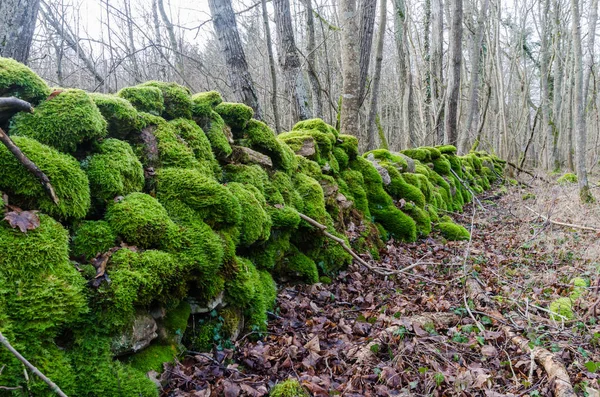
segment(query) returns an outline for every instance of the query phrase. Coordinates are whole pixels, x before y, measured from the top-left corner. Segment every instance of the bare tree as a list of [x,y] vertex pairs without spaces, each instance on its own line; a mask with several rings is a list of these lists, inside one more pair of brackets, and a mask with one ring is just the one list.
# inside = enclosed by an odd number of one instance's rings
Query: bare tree
[[231,0],[209,0],[209,5],[212,16],[214,29],[219,41],[221,49],[225,56],[228,69],[229,79],[232,85],[233,90],[239,100],[254,109],[254,114],[257,119],[262,119],[262,113],[254,85],[249,70],[244,51],[241,42],[233,9],[231,5]]
[[323,117],[323,108],[320,83],[317,75],[316,66],[317,68],[316,59],[315,32],[314,21],[314,12],[312,6],[312,0],[304,0],[306,8],[307,42],[306,46],[307,56],[307,65],[309,81],[311,86],[312,94],[312,112],[314,117]]
[[366,90],[368,73],[372,47],[376,6],[377,0],[364,0],[360,2],[359,8],[360,26],[359,24],[360,56],[359,66],[360,70],[359,79],[359,93],[361,104],[364,100]]
[[280,133],[282,131],[280,122],[278,105],[277,100],[277,78],[274,58],[272,46],[272,42],[269,24],[268,14],[266,4],[266,0],[261,0],[262,13],[264,28],[266,43],[269,65],[269,69],[271,80],[272,89],[271,104],[272,106],[276,133]]
[[31,44],[36,24],[39,7],[39,0],[2,0],[0,3],[0,56],[12,58],[20,62],[27,63]]
[[377,128],[376,124],[377,106],[379,91],[379,87],[381,76],[381,70],[383,58],[383,46],[384,42],[387,16],[387,11],[386,6],[387,0],[380,0],[380,16],[379,29],[377,41],[375,64],[375,68],[373,76],[371,93],[372,92],[367,126],[368,130],[368,141],[367,150],[375,150],[377,146],[375,137]]
[[356,0],[340,0],[340,7],[342,26],[342,49],[341,47],[343,84],[342,91],[342,104],[340,114],[340,129],[343,134],[348,134],[358,136],[359,128],[359,121],[358,121],[360,102],[359,93],[359,48],[357,40],[357,17]]
[[311,116],[306,89],[303,78],[300,59],[295,42],[291,16],[289,0],[274,0],[275,20],[277,27],[277,41],[279,64],[282,70],[284,78],[284,87],[286,94],[292,105],[292,118],[293,122],[310,118]]
[[431,81],[431,92],[433,109],[433,123],[436,143],[443,143],[444,131],[443,124],[439,121],[443,119],[443,110],[444,106],[443,97],[443,42],[443,0],[431,0],[431,23],[432,27],[431,42],[430,69],[431,73],[430,77]]
[[458,106],[461,77],[462,49],[462,36],[463,0],[451,0],[451,15],[452,21],[450,35],[450,44],[449,67],[445,117],[445,143],[455,145],[457,145],[458,121]]

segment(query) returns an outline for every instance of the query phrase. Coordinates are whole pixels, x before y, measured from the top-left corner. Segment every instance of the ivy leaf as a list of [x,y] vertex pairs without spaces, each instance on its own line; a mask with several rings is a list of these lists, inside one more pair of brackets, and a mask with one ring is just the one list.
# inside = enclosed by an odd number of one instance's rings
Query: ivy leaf
[[40,220],[37,214],[39,211],[25,211],[15,208],[14,210],[6,213],[4,220],[8,221],[12,228],[19,228],[22,233],[27,233],[28,230],[34,230],[40,226]]

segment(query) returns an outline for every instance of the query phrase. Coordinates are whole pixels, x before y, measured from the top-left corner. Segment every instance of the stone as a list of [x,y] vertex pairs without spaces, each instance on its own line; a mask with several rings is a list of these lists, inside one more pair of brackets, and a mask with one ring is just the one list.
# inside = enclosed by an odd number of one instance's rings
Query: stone
[[230,161],[245,164],[257,164],[264,168],[271,169],[273,165],[271,158],[259,152],[243,146],[231,146],[233,151],[230,157]]
[[224,301],[224,292],[221,292],[218,296],[214,298],[204,305],[199,304],[194,298],[190,297],[187,299],[191,309],[191,314],[199,314],[208,313],[213,310],[218,309],[225,306]]
[[157,330],[158,327],[156,322],[150,314],[144,313],[140,313],[135,316],[133,324],[124,332],[120,335],[115,337],[111,342],[111,350],[116,357],[137,352],[150,345],[151,342],[158,337]]

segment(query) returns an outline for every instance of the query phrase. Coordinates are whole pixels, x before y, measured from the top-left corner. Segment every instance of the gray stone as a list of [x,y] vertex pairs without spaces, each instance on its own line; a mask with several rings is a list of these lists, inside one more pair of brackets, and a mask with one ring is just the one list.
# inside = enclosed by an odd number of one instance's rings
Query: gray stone
[[223,303],[224,297],[224,292],[221,292],[218,296],[214,298],[205,304],[201,304],[195,299],[191,297],[187,299],[191,309],[191,314],[199,314],[208,313],[214,310],[225,306],[224,301]]
[[152,341],[158,337],[157,330],[157,323],[151,315],[146,313],[140,313],[135,316],[133,324],[120,335],[113,338],[111,342],[111,350],[115,356],[121,356],[127,354],[138,352],[148,346]]

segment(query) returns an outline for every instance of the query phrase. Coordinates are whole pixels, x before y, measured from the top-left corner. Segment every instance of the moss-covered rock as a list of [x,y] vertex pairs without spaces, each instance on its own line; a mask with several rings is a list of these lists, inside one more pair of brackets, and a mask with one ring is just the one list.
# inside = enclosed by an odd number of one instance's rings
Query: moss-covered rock
[[161,114],[165,119],[169,120],[179,118],[183,118],[192,119],[192,102],[191,93],[188,88],[172,82],[148,81],[138,86],[141,87],[152,87],[157,88],[161,91],[164,105],[164,109]]
[[8,150],[4,145],[0,145],[0,189],[9,195],[11,203],[25,209],[38,209],[60,219],[80,219],[85,217],[90,207],[90,191],[88,178],[80,168],[79,163],[72,157],[40,143],[33,139],[14,136],[13,141],[23,152],[32,161],[48,176],[59,200],[58,205],[53,202],[40,183]]
[[309,393],[304,389],[296,379],[289,379],[282,382],[276,384],[271,390],[269,394],[270,397],[308,397]]
[[309,119],[300,121],[296,123],[292,129],[295,130],[317,130],[324,134],[331,135],[333,136],[333,143],[337,139],[339,135],[337,130],[333,127],[325,123],[322,119],[318,118]]
[[317,266],[313,260],[299,251],[296,247],[291,246],[291,249],[282,261],[276,266],[275,271],[279,278],[288,281],[299,281],[311,284],[319,282],[319,272]]
[[555,300],[550,304],[549,309],[553,314],[550,315],[551,318],[556,321],[573,320],[574,316],[572,305],[572,300],[568,297],[562,297]]
[[175,227],[164,207],[154,198],[144,193],[131,193],[109,207],[106,215],[106,219],[114,231],[128,243],[142,248],[159,247],[163,239],[167,234],[169,228]]
[[194,121],[180,118],[170,121],[170,124],[174,127],[176,135],[180,138],[184,140],[186,145],[192,150],[197,160],[205,165],[203,168],[212,170],[215,176],[219,176],[220,172],[220,168],[218,163],[215,158],[210,142],[202,130]]
[[117,236],[110,226],[108,222],[102,220],[98,221],[84,221],[77,225],[72,238],[71,249],[72,256],[79,257],[89,260],[97,256],[98,254],[106,252],[111,248],[115,246]]
[[159,117],[163,112],[165,108],[163,95],[161,90],[159,88],[151,86],[135,86],[133,87],[127,87],[120,90],[117,94],[120,97],[129,101],[135,109],[136,109],[140,112],[148,113]]
[[261,203],[264,199],[258,189],[250,185],[243,185],[237,182],[227,183],[227,187],[239,201],[241,208],[241,216],[239,225],[240,231],[240,244],[244,246],[249,246],[259,241],[265,241],[269,238],[272,221],[270,217],[263,207],[265,203]]
[[104,204],[118,196],[141,191],[144,186],[144,174],[142,165],[135,155],[130,145],[126,142],[111,138],[103,141],[97,145],[96,153],[91,156],[82,163],[82,167],[87,173],[93,198]]
[[50,95],[51,91],[47,84],[28,67],[10,58],[0,57],[0,97],[14,96],[31,103],[32,105],[36,105]]
[[143,120],[139,115],[136,109],[132,106],[130,102],[118,96],[96,93],[92,93],[90,96],[100,111],[102,115],[107,122],[108,136],[120,139],[126,139],[130,134],[140,131],[144,126]]
[[225,127],[225,123],[223,119],[214,109],[218,104],[222,102],[221,96],[216,92],[213,91],[209,92],[192,95],[192,114],[195,121],[202,128],[210,142],[213,152],[217,158],[226,158],[233,152],[229,141],[224,132]]
[[557,183],[562,184],[578,183],[578,176],[572,173],[566,173],[557,179]]
[[470,240],[470,233],[462,226],[456,224],[452,222],[441,222],[436,225],[436,229],[447,239],[452,241],[461,240]]
[[289,173],[295,168],[297,164],[294,152],[284,143],[278,140],[272,130],[264,123],[251,118],[243,132],[244,139],[246,139],[249,147],[262,153],[270,157],[275,167]]
[[235,137],[236,133],[240,133],[245,127],[254,114],[253,109],[245,104],[239,103],[222,102],[215,107],[215,111],[222,117],[226,124],[232,128]]
[[14,116],[9,130],[10,134],[29,137],[67,153],[74,153],[80,144],[107,136],[107,124],[99,109],[87,93],[78,89],[67,89],[52,98],[41,103],[33,113],[19,113]]

